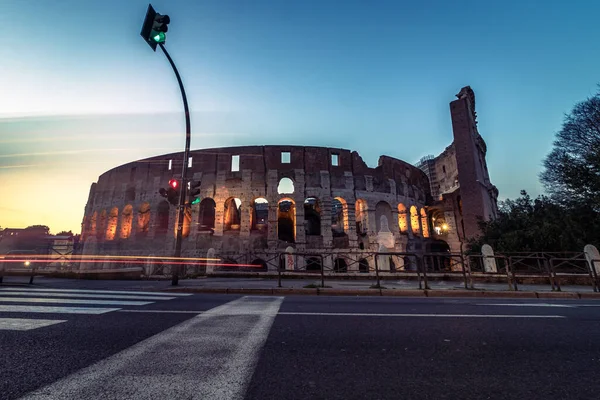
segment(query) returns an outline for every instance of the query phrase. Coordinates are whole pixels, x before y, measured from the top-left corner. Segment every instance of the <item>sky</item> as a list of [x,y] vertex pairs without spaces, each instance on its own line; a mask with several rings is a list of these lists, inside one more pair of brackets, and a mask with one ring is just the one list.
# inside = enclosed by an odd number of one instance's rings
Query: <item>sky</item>
[[[402,1],[158,0],[151,3],[157,11],[171,17],[166,45],[182,76],[192,113],[192,149],[235,145],[268,144],[325,146],[357,150],[372,168],[383,153],[415,164],[422,156],[439,154],[453,141],[449,104],[463,86],[470,85],[475,92],[479,131],[488,145],[487,161],[492,182],[499,188],[500,199],[515,198],[523,188],[534,196],[544,193],[537,176],[565,115],[577,103],[596,93],[600,79],[600,54],[598,50],[600,2],[593,0],[568,1],[511,0],[496,2],[462,0],[407,2]],[[182,150],[185,138],[181,96],[173,72],[161,51],[153,52],[140,35],[148,0],[1,0],[0,21],[5,36],[0,51],[0,191],[0,227],[24,227],[36,224],[48,225],[54,234],[64,229],[79,233],[90,186],[107,169],[142,158]]]

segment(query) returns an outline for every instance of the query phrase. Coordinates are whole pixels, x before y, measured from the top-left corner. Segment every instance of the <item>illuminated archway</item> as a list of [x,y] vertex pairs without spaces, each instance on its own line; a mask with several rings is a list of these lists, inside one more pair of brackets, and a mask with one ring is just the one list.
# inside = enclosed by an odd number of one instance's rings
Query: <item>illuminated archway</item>
[[348,232],[349,228],[348,206],[346,201],[340,197],[335,197],[332,202],[332,225],[331,227],[333,236],[342,236]]
[[141,204],[138,210],[137,227],[136,235],[144,236],[148,234],[150,224],[151,208],[149,203],[147,202]]
[[366,234],[368,230],[367,206],[366,200],[358,199],[355,204],[355,217],[357,234]]
[[130,205],[126,205],[123,210],[121,216],[120,238],[125,239],[129,238],[131,233],[132,224],[133,218],[133,207]]
[[118,221],[118,216],[119,216],[117,207],[113,207],[110,212],[108,219],[106,231],[106,240],[114,240],[116,233]]
[[199,213],[199,220],[198,231],[213,231],[215,227],[215,213],[216,205],[215,201],[211,198],[205,198],[200,202]]
[[264,197],[260,197],[253,200],[251,204],[251,212],[250,216],[251,220],[251,230],[267,231],[268,223],[268,201]]
[[424,208],[421,208],[420,212],[421,216],[421,218],[422,234],[424,238],[428,238],[429,236],[429,226],[428,221],[427,214]]
[[401,203],[399,204],[398,205],[398,220],[399,228],[401,233],[407,233],[408,231],[408,216],[406,207]]
[[420,233],[419,220],[419,216],[417,210],[417,209],[414,205],[410,207],[411,228],[414,235],[419,235]]
[[233,197],[226,200],[224,208],[223,223],[223,231],[239,231],[241,226],[241,200],[238,198],[233,198]]

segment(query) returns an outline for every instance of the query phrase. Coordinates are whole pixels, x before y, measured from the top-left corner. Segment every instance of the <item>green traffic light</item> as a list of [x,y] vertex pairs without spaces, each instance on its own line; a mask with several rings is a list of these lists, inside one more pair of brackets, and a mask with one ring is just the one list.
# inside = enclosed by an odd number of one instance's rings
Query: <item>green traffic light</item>
[[153,40],[158,43],[164,43],[166,38],[165,33],[163,32],[159,32],[159,33],[154,36],[153,35]]
[[196,204],[200,203],[200,200],[201,199],[197,198],[193,200],[191,204],[193,205]]

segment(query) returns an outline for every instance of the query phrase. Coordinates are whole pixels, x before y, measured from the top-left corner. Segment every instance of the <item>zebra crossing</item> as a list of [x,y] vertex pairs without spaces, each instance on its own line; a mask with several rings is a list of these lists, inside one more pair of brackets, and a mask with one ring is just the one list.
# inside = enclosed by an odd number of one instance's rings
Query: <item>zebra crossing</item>
[[179,297],[192,295],[185,293],[172,293],[129,291],[103,290],[34,288],[12,287],[0,287],[0,315],[0,331],[26,331],[45,327],[67,322],[66,319],[21,318],[17,317],[5,317],[4,313],[43,314],[59,314],[63,315],[76,314],[99,315],[121,310],[123,306],[146,306],[157,302],[173,300]]

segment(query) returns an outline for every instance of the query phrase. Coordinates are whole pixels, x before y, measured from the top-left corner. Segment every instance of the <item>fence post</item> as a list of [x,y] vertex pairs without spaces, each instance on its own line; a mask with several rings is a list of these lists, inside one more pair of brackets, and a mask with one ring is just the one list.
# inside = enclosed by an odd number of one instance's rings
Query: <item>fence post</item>
[[[600,260],[596,259],[592,259],[590,263],[590,276],[592,279],[592,283],[594,292],[598,292],[599,290],[599,283],[597,272],[595,268],[596,263],[600,263]],[[1,275],[0,277],[0,283],[1,281]]]
[[[472,277],[471,276],[470,272],[470,267],[469,269],[465,263],[465,259],[462,253],[458,256],[460,257],[461,267],[462,272],[464,281],[465,289],[473,289]],[[467,267],[469,270],[469,271],[467,271]],[[467,260],[469,259],[467,256]]]
[[516,276],[513,270],[512,269],[512,256],[509,256],[507,262],[506,266],[509,289],[510,290],[518,291]]
[[278,253],[278,263],[277,267],[278,275],[278,287],[280,288],[282,287],[281,280],[281,273],[282,257],[282,253]]
[[561,291],[561,288],[555,273],[554,266],[554,260],[552,257],[548,263],[548,259],[544,259],[544,263],[549,274],[552,288],[552,291]]
[[324,255],[320,254],[321,262],[321,287],[323,288],[325,287],[324,282],[324,267],[325,269],[324,263],[323,256]]
[[427,277],[425,264],[424,259],[425,256],[423,255],[419,256],[417,256],[417,259],[421,266],[423,275],[424,283],[425,290],[430,290],[430,288],[428,284],[428,280]]
[[378,254],[376,253],[374,257],[375,259],[375,265],[376,279],[377,283],[376,284],[377,288],[379,288],[381,287],[380,282],[379,272],[378,265]]

